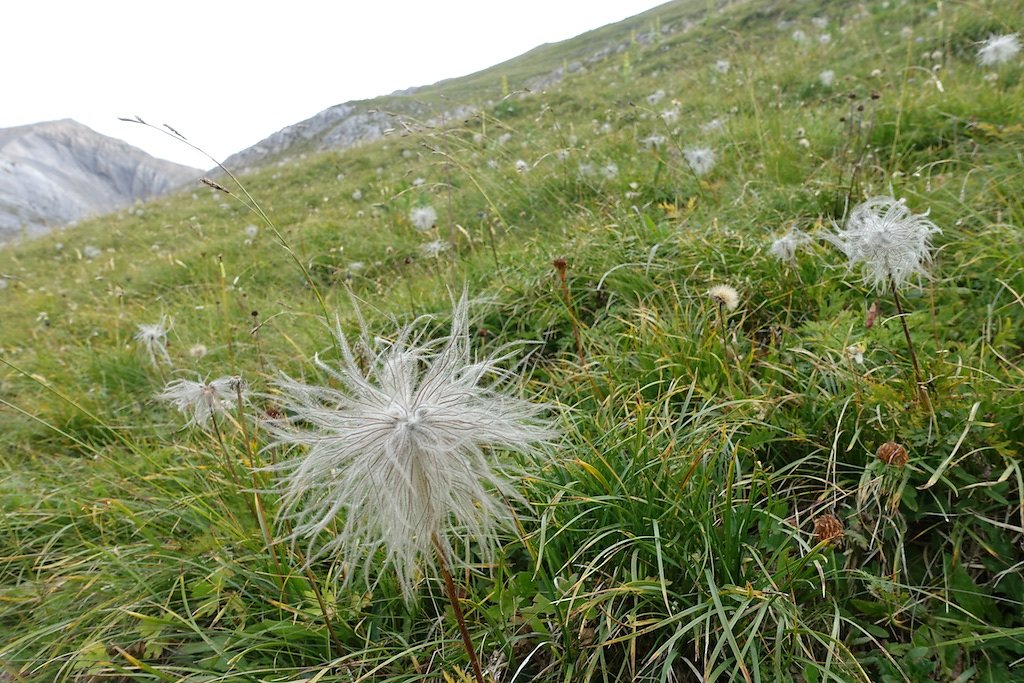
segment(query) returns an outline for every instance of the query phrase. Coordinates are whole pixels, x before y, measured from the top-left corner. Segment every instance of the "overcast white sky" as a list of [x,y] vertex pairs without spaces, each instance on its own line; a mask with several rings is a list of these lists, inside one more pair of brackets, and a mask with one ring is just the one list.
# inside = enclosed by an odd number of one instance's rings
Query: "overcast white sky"
[[154,124],[168,123],[219,159],[249,146],[285,126],[302,120],[332,105],[472,73],[518,55],[542,43],[562,40],[660,5],[664,0],[363,0],[263,2],[228,0],[160,2],[149,0],[11,0],[2,4],[0,39],[0,128],[70,117],[106,135],[122,138],[154,155],[205,169],[211,165],[203,156],[155,131],[118,121],[116,117],[138,115]]

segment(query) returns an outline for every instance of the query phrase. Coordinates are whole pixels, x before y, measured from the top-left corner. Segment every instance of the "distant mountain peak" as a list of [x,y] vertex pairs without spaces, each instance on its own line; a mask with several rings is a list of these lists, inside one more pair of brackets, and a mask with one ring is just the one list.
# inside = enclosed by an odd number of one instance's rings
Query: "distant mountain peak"
[[87,217],[113,211],[143,200],[169,192],[201,176],[200,170],[155,158],[121,140],[103,135],[72,119],[67,118],[8,128],[0,129],[0,243],[24,234],[39,234],[51,228]]

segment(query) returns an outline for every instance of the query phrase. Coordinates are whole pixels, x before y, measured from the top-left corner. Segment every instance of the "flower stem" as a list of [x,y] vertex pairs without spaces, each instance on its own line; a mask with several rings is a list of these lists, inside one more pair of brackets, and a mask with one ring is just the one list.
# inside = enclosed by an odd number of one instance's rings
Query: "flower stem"
[[449,570],[444,551],[436,534],[434,534],[432,540],[438,559],[447,594],[457,621],[464,646],[469,657],[477,683],[485,683],[477,655],[468,631],[453,580]]
[[[312,572],[307,564],[304,568],[304,572],[320,608],[327,629],[330,642],[335,650],[338,657],[344,656],[344,649],[334,630],[333,623],[320,589]],[[305,565],[305,560],[300,558],[303,562]]]
[[914,372],[917,397],[925,404],[929,404],[927,393],[923,382],[921,373],[904,312],[895,283],[891,281],[890,284],[892,293],[907,344]]

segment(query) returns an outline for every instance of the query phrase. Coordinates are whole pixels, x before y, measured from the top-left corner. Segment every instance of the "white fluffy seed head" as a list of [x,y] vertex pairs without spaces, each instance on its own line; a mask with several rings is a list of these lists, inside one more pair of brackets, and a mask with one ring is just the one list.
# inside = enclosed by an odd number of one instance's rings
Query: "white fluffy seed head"
[[778,239],[774,240],[770,248],[770,253],[777,259],[785,263],[793,263],[797,252],[799,248],[808,243],[810,239],[807,235],[798,229],[793,229]]
[[194,425],[204,428],[208,427],[212,417],[225,412],[237,404],[240,399],[243,404],[248,403],[248,387],[244,380],[237,376],[225,376],[207,383],[180,379],[170,382],[156,398],[173,404],[184,415],[189,416],[186,427]]
[[[362,573],[368,584],[381,558],[394,567],[406,600],[413,595],[420,565],[435,566],[435,541],[448,562],[454,562],[450,539],[457,536],[487,558],[493,552],[499,528],[510,526],[512,515],[506,500],[521,499],[510,482],[511,467],[491,455],[494,450],[527,452],[556,434],[540,416],[545,407],[516,397],[508,389],[515,375],[501,366],[510,354],[503,352],[479,360],[472,357],[469,340],[466,295],[454,307],[451,334],[437,341],[424,340],[416,323],[399,330],[393,341],[371,340],[364,326],[358,355],[338,328],[337,334],[342,359],[338,367],[316,360],[334,386],[306,384],[284,376],[277,384],[283,410],[292,418],[267,423],[277,446],[298,446],[303,452],[268,469],[277,474],[282,503],[280,519],[291,520],[293,532],[284,540],[309,542],[309,559],[335,555],[347,564],[347,577]],[[338,520],[337,532],[328,536],[324,531]]]
[[153,366],[157,366],[162,362],[168,365],[173,365],[166,347],[169,324],[168,319],[165,315],[159,322],[150,324],[139,324],[134,338],[147,354]]
[[985,66],[996,66],[1013,60],[1021,52],[1021,44],[1017,34],[1008,34],[1004,35],[991,35],[978,50],[977,58],[980,65]]
[[715,164],[716,158],[713,150],[705,146],[700,148],[691,148],[684,150],[684,157],[695,175],[702,176],[710,172]]
[[930,235],[942,231],[924,214],[914,215],[903,201],[891,197],[873,197],[853,208],[843,230],[833,222],[837,232],[823,237],[847,255],[849,268],[862,262],[866,282],[880,291],[886,291],[890,286],[901,287],[911,275],[927,275],[925,267],[930,261]]
[[436,210],[431,206],[415,207],[410,213],[410,221],[417,230],[424,231],[430,230],[435,224],[437,220]]
[[710,288],[707,295],[719,306],[723,308],[727,311],[733,311],[738,307],[739,301],[739,295],[736,289],[731,286],[724,284],[719,284]]

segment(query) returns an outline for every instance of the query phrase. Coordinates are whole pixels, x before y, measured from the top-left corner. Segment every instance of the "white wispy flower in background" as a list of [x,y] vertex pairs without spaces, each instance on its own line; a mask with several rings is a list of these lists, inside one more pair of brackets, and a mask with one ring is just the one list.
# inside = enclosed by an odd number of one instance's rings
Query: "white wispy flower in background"
[[[367,353],[357,357],[339,328],[335,330],[342,359],[339,368],[315,359],[334,386],[306,384],[284,376],[278,383],[283,410],[294,417],[266,424],[278,444],[298,446],[306,452],[269,468],[281,477],[282,507],[280,518],[293,521],[293,532],[285,540],[309,540],[311,558],[336,555],[349,566],[345,579],[362,572],[368,583],[383,549],[386,564],[393,564],[405,598],[412,596],[420,564],[436,568],[436,549],[449,566],[453,558],[450,537],[458,537],[472,543],[476,551],[488,557],[496,542],[496,531],[511,524],[512,514],[504,499],[521,499],[510,482],[511,469],[489,453],[493,449],[528,453],[536,443],[550,440],[555,432],[539,417],[544,407],[516,397],[508,390],[516,375],[502,366],[509,356],[507,350],[476,360],[470,348],[466,295],[454,307],[451,334],[434,342],[423,338],[422,324],[414,323],[399,330],[393,341],[371,338],[364,325],[360,343]],[[337,520],[337,535],[323,535]]]
[[435,209],[431,206],[414,207],[410,213],[410,221],[417,230],[424,231],[429,230],[436,224],[437,216]]
[[667,139],[662,135],[652,134],[641,140],[641,143],[648,149],[657,149],[664,145]]
[[83,252],[82,252],[85,258],[90,259],[94,259],[101,255],[102,251],[98,248],[92,245],[88,245],[84,247]]
[[991,35],[978,50],[977,59],[982,66],[993,66],[1008,62],[1015,58],[1021,52],[1021,45],[1017,34],[1007,34],[1005,35]]
[[721,132],[724,128],[724,124],[719,118],[715,118],[701,126],[701,131],[707,134]]
[[666,95],[665,90],[660,89],[646,97],[646,101],[649,106],[654,106],[658,104]]
[[248,386],[242,378],[237,376],[225,376],[207,383],[180,379],[170,382],[156,398],[173,404],[178,411],[189,417],[186,427],[196,425],[203,428],[207,428],[213,416],[227,411],[238,404],[239,399],[244,404],[248,402]]
[[832,70],[823,70],[819,75],[819,80],[823,87],[829,88],[833,85],[835,77],[835,72]]
[[853,208],[843,230],[833,221],[837,234],[825,234],[824,238],[843,252],[847,256],[850,268],[863,262],[866,282],[884,292],[891,285],[898,288],[913,274],[926,275],[925,265],[930,262],[930,235],[941,231],[925,214],[913,214],[903,200],[885,196],[871,198]]
[[150,324],[139,324],[134,338],[146,352],[152,364],[157,367],[161,361],[169,365],[173,365],[166,348],[167,340],[167,334],[169,327],[168,319],[165,315],[159,322]]
[[712,149],[705,147],[699,148],[691,148],[684,150],[684,156],[688,164],[696,176],[702,176],[711,171],[715,163],[715,154]]
[[442,253],[448,250],[449,246],[447,242],[440,240],[434,240],[429,242],[425,243],[420,246],[420,250],[423,255],[428,258],[434,258],[438,256]]
[[787,263],[793,263],[798,249],[810,241],[810,237],[798,229],[793,229],[778,239],[774,240],[770,248],[770,253],[780,261]]
[[714,68],[718,73],[725,74],[729,72],[731,66],[729,60],[721,59],[716,61]]
[[515,161],[515,168],[517,172],[522,173],[529,171],[529,164],[525,160],[519,159]]

